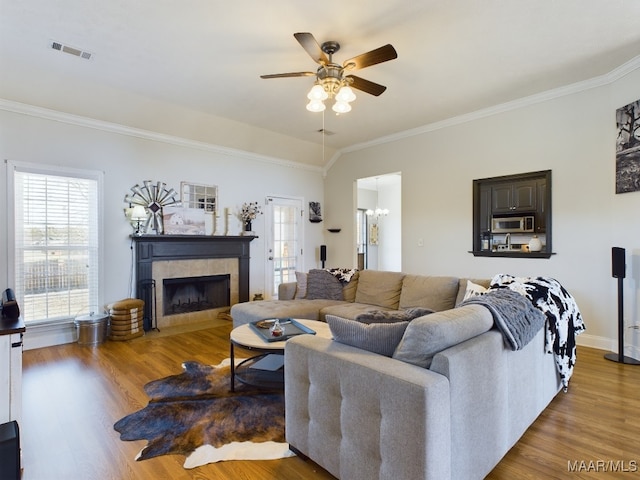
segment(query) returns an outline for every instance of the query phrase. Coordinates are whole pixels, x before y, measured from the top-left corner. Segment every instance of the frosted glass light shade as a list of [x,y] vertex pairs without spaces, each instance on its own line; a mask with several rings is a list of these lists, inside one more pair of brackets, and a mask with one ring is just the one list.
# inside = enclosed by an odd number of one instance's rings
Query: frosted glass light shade
[[311,100],[306,106],[306,110],[313,112],[321,112],[325,110],[326,108],[325,104],[320,100]]
[[315,84],[311,89],[307,95],[308,100],[317,100],[321,101],[326,99],[328,98],[328,94],[321,85]]
[[345,113],[350,112],[352,108],[350,104],[346,102],[342,101],[336,101],[333,106],[332,109],[337,113]]
[[336,96],[336,101],[344,102],[349,103],[355,100],[356,99],[356,95],[355,94],[351,88],[347,86],[343,86],[338,92]]

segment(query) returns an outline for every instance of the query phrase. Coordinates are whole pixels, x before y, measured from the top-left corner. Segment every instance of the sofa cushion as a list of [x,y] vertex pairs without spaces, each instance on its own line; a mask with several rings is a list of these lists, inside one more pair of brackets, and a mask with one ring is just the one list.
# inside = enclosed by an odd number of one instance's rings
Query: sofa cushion
[[300,272],[296,271],[295,273],[296,279],[296,288],[295,299],[301,299],[306,298],[307,292],[307,278],[308,274],[304,272]]
[[359,274],[361,272],[356,272],[351,278],[348,283],[343,285],[343,299],[348,302],[354,302],[356,294],[358,284]]
[[459,281],[459,287],[457,296],[455,304],[457,306],[463,301],[467,292],[468,281],[469,281],[480,286],[488,289],[490,284],[491,280],[487,279],[465,278],[461,278]]
[[404,309],[414,307],[423,307],[438,311],[452,309],[455,305],[456,296],[458,292],[458,278],[445,276],[428,276],[409,274],[403,278],[402,292],[399,303],[399,308]]
[[306,298],[310,300],[318,299],[344,300],[343,287],[339,279],[326,270],[316,269],[309,270],[307,277],[307,293]]
[[334,300],[320,299],[313,300],[305,299],[297,300],[272,300],[245,302],[236,304],[231,307],[230,313],[233,319],[233,324],[234,328],[244,324],[263,319],[288,317],[301,319],[318,320],[322,320],[320,312],[324,307],[347,302],[339,302]]
[[[394,310],[398,309],[402,288],[402,281],[405,276],[405,273],[370,270],[364,270],[359,273],[358,284],[355,298],[355,302],[379,306]],[[413,306],[425,306],[423,305],[410,305]]]
[[331,315],[327,315],[326,320],[330,328],[334,340],[338,342],[390,357],[392,356],[406,329],[410,322],[380,323],[366,324]]
[[393,311],[383,310],[375,310],[362,313],[355,317],[356,321],[367,324],[378,323],[393,323],[403,321],[410,321],[416,318],[433,313],[433,310],[420,307],[410,308],[411,309]]
[[491,312],[485,307],[478,305],[467,305],[461,307],[434,313],[414,320],[410,322],[401,340],[393,354],[393,358],[426,368],[430,367],[434,355],[441,351],[484,333],[492,328],[494,322]]

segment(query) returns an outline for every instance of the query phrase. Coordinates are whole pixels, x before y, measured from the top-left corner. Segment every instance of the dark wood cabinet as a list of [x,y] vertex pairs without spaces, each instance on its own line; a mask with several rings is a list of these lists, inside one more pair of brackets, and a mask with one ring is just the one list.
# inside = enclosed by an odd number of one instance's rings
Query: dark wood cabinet
[[525,180],[523,181],[509,182],[498,184],[492,186],[492,214],[530,213],[536,210],[537,202],[537,189],[536,180]]
[[492,206],[492,190],[491,186],[486,185],[481,187],[480,192],[480,201],[479,224],[479,228],[480,232],[490,232],[491,228]]

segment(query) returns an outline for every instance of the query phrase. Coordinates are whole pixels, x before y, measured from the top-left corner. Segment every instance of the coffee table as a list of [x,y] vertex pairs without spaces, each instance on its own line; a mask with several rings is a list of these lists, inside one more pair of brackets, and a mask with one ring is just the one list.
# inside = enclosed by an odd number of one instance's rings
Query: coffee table
[[[284,385],[284,367],[273,370],[252,368],[256,363],[269,355],[284,356],[286,340],[270,342],[263,339],[248,323],[235,328],[231,331],[230,340],[231,384],[231,391],[234,392],[236,379],[242,383],[263,388],[274,389],[282,389]],[[306,327],[316,332],[319,337],[332,338],[328,324],[318,321],[302,319],[294,319]],[[258,354],[250,357],[235,365],[235,346]]]

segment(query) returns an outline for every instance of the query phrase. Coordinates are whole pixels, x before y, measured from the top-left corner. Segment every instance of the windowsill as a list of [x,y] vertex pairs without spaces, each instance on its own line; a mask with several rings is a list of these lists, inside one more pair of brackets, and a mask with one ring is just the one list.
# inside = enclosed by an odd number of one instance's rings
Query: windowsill
[[72,324],[75,320],[72,318],[61,318],[63,319],[47,320],[40,320],[25,322],[26,326],[33,328],[38,328],[43,327],[43,328],[51,326],[58,326],[68,324]]

